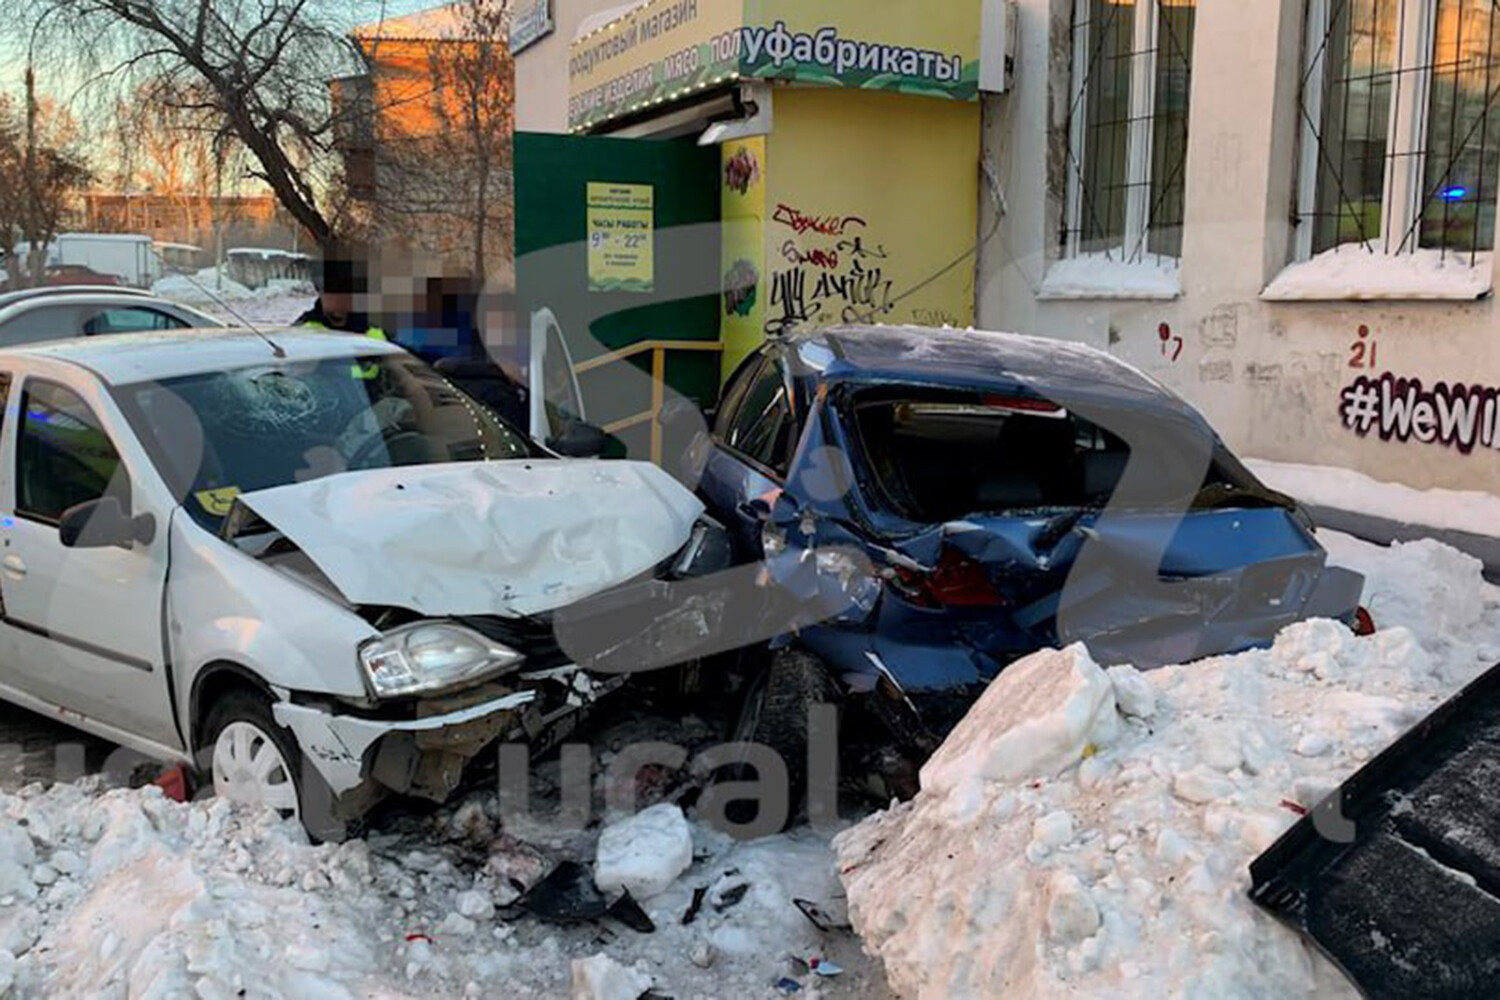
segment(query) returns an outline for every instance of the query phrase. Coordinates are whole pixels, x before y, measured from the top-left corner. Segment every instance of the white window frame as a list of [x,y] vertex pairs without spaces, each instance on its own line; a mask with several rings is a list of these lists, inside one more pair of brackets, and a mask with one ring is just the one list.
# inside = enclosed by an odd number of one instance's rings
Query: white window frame
[[[1125,225],[1121,253],[1126,264],[1147,264],[1151,258],[1176,259],[1148,251],[1159,28],[1159,0],[1136,0],[1134,11],[1131,84],[1131,122],[1127,137]],[[1070,167],[1067,178],[1067,232],[1079,235],[1065,248],[1068,259],[1082,256],[1084,170],[1087,154],[1087,101],[1090,32],[1074,30],[1071,75],[1072,116],[1069,140]],[[1092,0],[1075,0],[1074,25],[1089,23]]]
[[[1428,152],[1428,118],[1432,86],[1438,0],[1401,0],[1398,12],[1399,41],[1388,129],[1381,232],[1363,244],[1342,244],[1392,256],[1420,249],[1420,228],[1416,223],[1424,209],[1424,190]],[[1308,0],[1303,66],[1305,84],[1298,184],[1298,219],[1295,249],[1297,262],[1312,259],[1322,149],[1318,133],[1323,119],[1327,49],[1321,41],[1328,35],[1335,0]]]

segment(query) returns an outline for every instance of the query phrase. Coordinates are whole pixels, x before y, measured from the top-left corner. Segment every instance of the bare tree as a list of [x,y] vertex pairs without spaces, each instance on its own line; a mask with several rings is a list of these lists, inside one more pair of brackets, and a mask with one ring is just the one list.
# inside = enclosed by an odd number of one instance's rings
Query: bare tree
[[222,190],[227,175],[234,189],[234,180],[247,172],[243,149],[232,134],[223,130],[215,114],[199,109],[211,103],[203,95],[175,94],[171,100],[156,100],[169,86],[150,81],[141,85],[134,96],[117,98],[113,110],[113,138],[118,149],[113,157],[115,186],[124,191],[145,191],[174,209],[183,238],[200,242],[213,232],[217,224],[233,220],[214,199]]
[[462,256],[475,277],[483,279],[511,260],[514,103],[513,65],[508,46],[509,0],[459,0],[446,9],[450,16],[440,37],[417,40],[367,38],[366,48],[374,79],[365,93],[400,95],[374,122],[373,227],[383,232],[402,235],[426,249]]
[[242,144],[254,165],[252,173],[269,187],[292,218],[324,245],[337,236],[325,199],[335,184],[338,159],[334,148],[342,111],[330,97],[330,80],[363,72],[363,57],[346,32],[353,19],[380,17],[384,5],[376,0],[342,0],[338,4],[311,0],[0,0],[0,17],[10,11],[32,24],[43,45],[75,62],[92,84],[123,87],[136,98],[214,121],[217,132]]
[[[0,109],[0,117],[10,122],[0,126],[0,155],[0,205],[0,236],[7,242],[8,258],[18,265],[10,278],[13,283],[41,284],[46,266],[47,249],[58,233],[71,197],[91,180],[91,172],[79,150],[79,135],[76,123],[66,111],[37,97],[34,70],[28,68],[25,75],[24,107],[17,115],[7,101]],[[14,253],[17,235],[28,243],[28,253],[23,267]]]
[[8,270],[8,279],[13,282],[19,278],[16,272],[15,250],[20,237],[21,219],[20,215],[23,201],[20,179],[23,168],[23,126],[10,100],[4,95],[0,95],[0,260]]
[[511,194],[513,177],[514,73],[509,46],[510,0],[462,0],[462,39],[449,59],[435,52],[432,57],[432,75],[444,98],[437,103],[444,126],[438,142],[445,159],[456,166],[467,183],[460,189],[468,195],[466,226],[472,249],[472,266],[475,277],[482,279],[488,274],[493,248],[497,243],[508,249],[512,236],[513,218]]

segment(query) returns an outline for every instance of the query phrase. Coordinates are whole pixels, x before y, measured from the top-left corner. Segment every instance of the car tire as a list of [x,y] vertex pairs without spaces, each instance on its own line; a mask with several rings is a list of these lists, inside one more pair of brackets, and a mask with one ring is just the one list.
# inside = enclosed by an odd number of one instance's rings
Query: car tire
[[198,759],[202,784],[219,796],[252,805],[259,804],[275,810],[284,818],[297,818],[316,842],[340,842],[354,832],[351,824],[337,816],[333,794],[316,770],[308,765],[292,733],[275,722],[268,697],[237,689],[221,697],[208,711]]
[[[786,764],[791,808],[789,823],[803,816],[808,784],[808,757],[813,735],[810,731],[810,707],[815,704],[839,705],[841,700],[837,689],[821,659],[804,650],[793,647],[777,651],[767,666],[752,676],[744,691],[732,742],[760,744],[776,752]],[[736,766],[737,778],[741,778],[750,765]]]

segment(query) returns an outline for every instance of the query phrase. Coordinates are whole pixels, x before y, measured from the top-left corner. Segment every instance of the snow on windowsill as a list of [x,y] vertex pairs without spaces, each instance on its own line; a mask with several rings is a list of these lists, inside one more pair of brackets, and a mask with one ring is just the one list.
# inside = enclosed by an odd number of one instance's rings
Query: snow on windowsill
[[1326,507],[1415,525],[1487,536],[1500,534],[1500,496],[1483,492],[1440,489],[1420,490],[1403,484],[1380,481],[1348,468],[1275,462],[1264,460],[1246,460],[1245,465],[1268,486],[1313,506]]
[[1357,245],[1346,245],[1322,253],[1310,260],[1285,267],[1264,291],[1261,299],[1273,301],[1405,300],[1477,300],[1490,294],[1493,287],[1493,261],[1490,253],[1468,256],[1431,249],[1396,255],[1376,253]]
[[1049,269],[1037,293],[1037,299],[1048,300],[1120,299],[1149,300],[1168,300],[1180,297],[1182,293],[1179,264],[1174,260],[1159,257],[1131,263],[1121,260],[1119,254],[1087,254],[1058,261]]

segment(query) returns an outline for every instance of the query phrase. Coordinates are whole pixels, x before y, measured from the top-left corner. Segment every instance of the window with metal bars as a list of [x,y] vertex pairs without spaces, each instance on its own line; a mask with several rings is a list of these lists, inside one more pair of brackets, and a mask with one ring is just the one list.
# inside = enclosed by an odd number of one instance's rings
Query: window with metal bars
[[1300,260],[1350,244],[1378,253],[1395,255],[1427,250],[1469,259],[1494,249],[1497,190],[1500,186],[1500,0],[1309,0],[1307,46],[1302,93],[1302,139],[1297,238]]
[[1197,0],[1076,0],[1073,24],[1073,54],[1065,249],[1068,256],[1097,255],[1125,263],[1172,261],[1181,256],[1192,66],[1192,50]]

